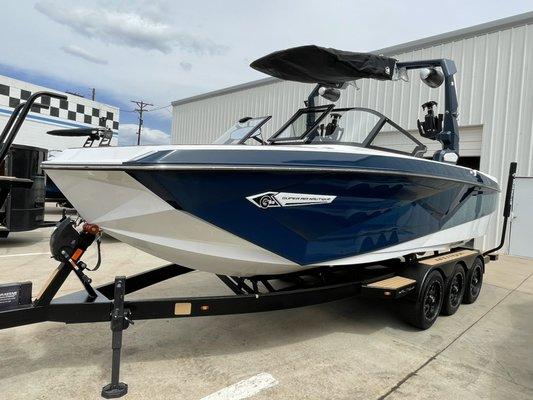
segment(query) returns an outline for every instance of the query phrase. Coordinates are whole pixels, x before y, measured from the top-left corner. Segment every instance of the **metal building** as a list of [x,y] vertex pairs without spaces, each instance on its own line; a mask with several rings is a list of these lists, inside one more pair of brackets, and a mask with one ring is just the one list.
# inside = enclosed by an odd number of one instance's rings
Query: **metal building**
[[[523,14],[375,51],[402,61],[419,59],[450,58],[456,62],[458,70],[456,77],[459,105],[459,122],[461,129],[460,164],[476,167],[495,177],[503,184],[510,161],[518,161],[518,176],[533,176],[533,12]],[[314,85],[286,82],[271,78],[267,78],[173,102],[172,142],[176,144],[210,143],[240,118],[247,116],[274,115],[266,128],[266,134],[273,132],[301,106]],[[417,76],[411,74],[409,83],[359,80],[359,91],[352,87],[344,91],[339,102],[339,106],[362,106],[376,109],[416,135],[416,120],[421,114],[420,105],[429,100],[443,101],[442,89],[431,89],[421,83]],[[486,248],[495,244],[502,219],[499,212],[486,240],[481,245]],[[428,146],[430,155],[437,146],[422,139]]]

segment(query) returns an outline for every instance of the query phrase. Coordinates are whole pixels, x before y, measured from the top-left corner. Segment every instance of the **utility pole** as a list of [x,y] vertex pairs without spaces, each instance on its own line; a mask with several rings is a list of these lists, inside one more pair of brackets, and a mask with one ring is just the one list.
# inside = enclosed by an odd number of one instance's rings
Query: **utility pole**
[[91,89],[92,93],[92,100],[95,101],[96,91],[96,89],[94,88]]
[[143,123],[143,113],[146,109],[147,105],[153,107],[153,104],[145,103],[141,100],[142,101],[131,101],[131,102],[136,104],[138,106],[137,107],[134,111],[139,113],[139,122],[138,131],[137,135],[138,135],[137,141],[137,145],[140,145],[141,131]]

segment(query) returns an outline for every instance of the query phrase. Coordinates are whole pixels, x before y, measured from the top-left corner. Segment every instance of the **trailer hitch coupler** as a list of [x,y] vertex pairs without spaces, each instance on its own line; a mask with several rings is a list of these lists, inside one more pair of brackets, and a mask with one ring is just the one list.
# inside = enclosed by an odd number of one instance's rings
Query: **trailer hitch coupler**
[[85,223],[82,228],[83,231],[89,234],[96,235],[97,235],[102,231],[100,227],[99,226],[95,224]]

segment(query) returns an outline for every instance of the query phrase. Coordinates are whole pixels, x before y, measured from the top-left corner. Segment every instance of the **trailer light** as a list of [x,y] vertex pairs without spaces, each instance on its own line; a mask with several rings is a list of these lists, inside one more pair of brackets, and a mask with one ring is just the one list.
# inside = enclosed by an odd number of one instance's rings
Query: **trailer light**
[[78,249],[75,250],[71,257],[73,259],[71,260],[78,261],[80,259],[83,254],[83,250],[78,248]]
[[190,315],[191,313],[192,306],[191,303],[175,303],[174,312],[175,315]]

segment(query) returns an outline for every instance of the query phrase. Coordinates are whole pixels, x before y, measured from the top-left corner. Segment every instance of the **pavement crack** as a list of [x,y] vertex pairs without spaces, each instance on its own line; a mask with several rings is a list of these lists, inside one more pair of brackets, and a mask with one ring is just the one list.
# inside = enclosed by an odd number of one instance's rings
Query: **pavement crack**
[[497,359],[495,359],[495,361],[509,378],[512,383],[517,384],[518,384],[512,375],[506,367]]
[[473,327],[480,321],[488,314],[505,300],[512,294],[526,281],[533,276],[533,273],[531,273],[519,283],[516,287],[511,290],[501,299],[465,329],[449,343],[444,347],[426,360],[426,361],[413,371],[409,373],[403,378],[399,381],[383,395],[376,400],[383,400],[385,399],[396,391],[406,382],[434,360],[462,337]]

